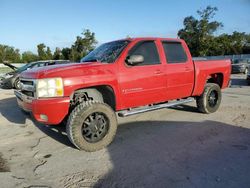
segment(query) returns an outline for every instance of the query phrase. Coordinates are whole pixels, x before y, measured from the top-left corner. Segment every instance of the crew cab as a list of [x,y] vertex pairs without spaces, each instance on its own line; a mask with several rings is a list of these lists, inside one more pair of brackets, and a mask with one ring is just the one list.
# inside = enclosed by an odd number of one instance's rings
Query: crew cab
[[196,100],[198,109],[204,113],[211,113],[216,111],[219,107],[221,100],[221,90],[227,87],[230,81],[231,65],[230,60],[209,60],[193,61],[187,45],[182,39],[158,38],[129,38],[103,44],[91,52],[78,63],[61,65],[56,65],[25,71],[20,75],[21,90],[15,92],[19,106],[23,109],[32,113],[36,120],[47,125],[56,124],[67,121],[66,126],[67,134],[70,140],[77,148],[88,151],[93,151],[101,149],[111,143],[116,133],[117,127],[117,115],[124,117],[131,115],[182,104]]

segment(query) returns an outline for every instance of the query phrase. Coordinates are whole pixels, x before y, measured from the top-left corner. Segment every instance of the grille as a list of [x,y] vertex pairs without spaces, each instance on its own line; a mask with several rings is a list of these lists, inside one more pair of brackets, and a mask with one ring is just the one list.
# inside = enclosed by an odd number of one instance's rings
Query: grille
[[30,79],[25,79],[21,78],[20,80],[21,84],[21,93],[22,93],[27,96],[31,97],[35,97],[35,91],[36,93],[35,88],[36,88],[35,85],[35,81]]
[[21,80],[21,83],[25,85],[33,85],[33,81],[31,80]]

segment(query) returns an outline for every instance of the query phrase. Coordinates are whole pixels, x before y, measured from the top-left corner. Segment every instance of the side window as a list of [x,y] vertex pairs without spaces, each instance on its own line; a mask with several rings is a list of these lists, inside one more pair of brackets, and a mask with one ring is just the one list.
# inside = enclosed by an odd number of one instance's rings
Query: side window
[[46,63],[39,63],[39,67],[43,67],[45,64]]
[[48,65],[54,65],[59,64],[54,61],[53,62],[49,62]]
[[171,64],[178,63],[183,63],[187,61],[187,57],[182,45],[180,42],[162,42],[164,50],[166,55],[166,59],[167,63]]
[[40,66],[38,65],[40,64],[36,63],[32,65],[28,68],[35,68]]
[[130,50],[129,55],[129,56],[134,55],[142,55],[144,58],[144,62],[140,64],[136,65],[138,66],[145,65],[149,65],[160,64],[160,61],[158,52],[155,44],[154,41],[143,41],[138,43]]

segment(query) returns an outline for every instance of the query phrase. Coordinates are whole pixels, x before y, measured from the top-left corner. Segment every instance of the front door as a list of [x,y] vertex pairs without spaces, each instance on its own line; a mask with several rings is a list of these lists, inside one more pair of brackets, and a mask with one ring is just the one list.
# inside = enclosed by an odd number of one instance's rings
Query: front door
[[164,66],[161,62],[159,56],[157,47],[155,41],[140,41],[128,52],[128,56],[135,55],[142,55],[144,58],[144,62],[133,66],[129,65],[124,60],[124,66],[120,66],[122,70],[119,71],[119,76],[120,90],[122,98],[122,104],[123,108],[132,107],[144,106],[145,105],[163,101],[165,99],[166,83],[165,77]]

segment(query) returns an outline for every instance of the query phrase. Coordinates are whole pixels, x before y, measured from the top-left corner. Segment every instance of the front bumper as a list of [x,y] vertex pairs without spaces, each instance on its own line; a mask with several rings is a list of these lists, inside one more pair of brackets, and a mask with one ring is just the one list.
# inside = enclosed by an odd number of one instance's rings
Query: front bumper
[[70,99],[69,97],[55,98],[35,99],[31,97],[27,96],[23,94],[19,91],[15,90],[14,92],[16,96],[19,107],[28,112],[31,112],[37,121],[45,124],[52,125],[58,124],[61,123],[68,113],[70,103]]

